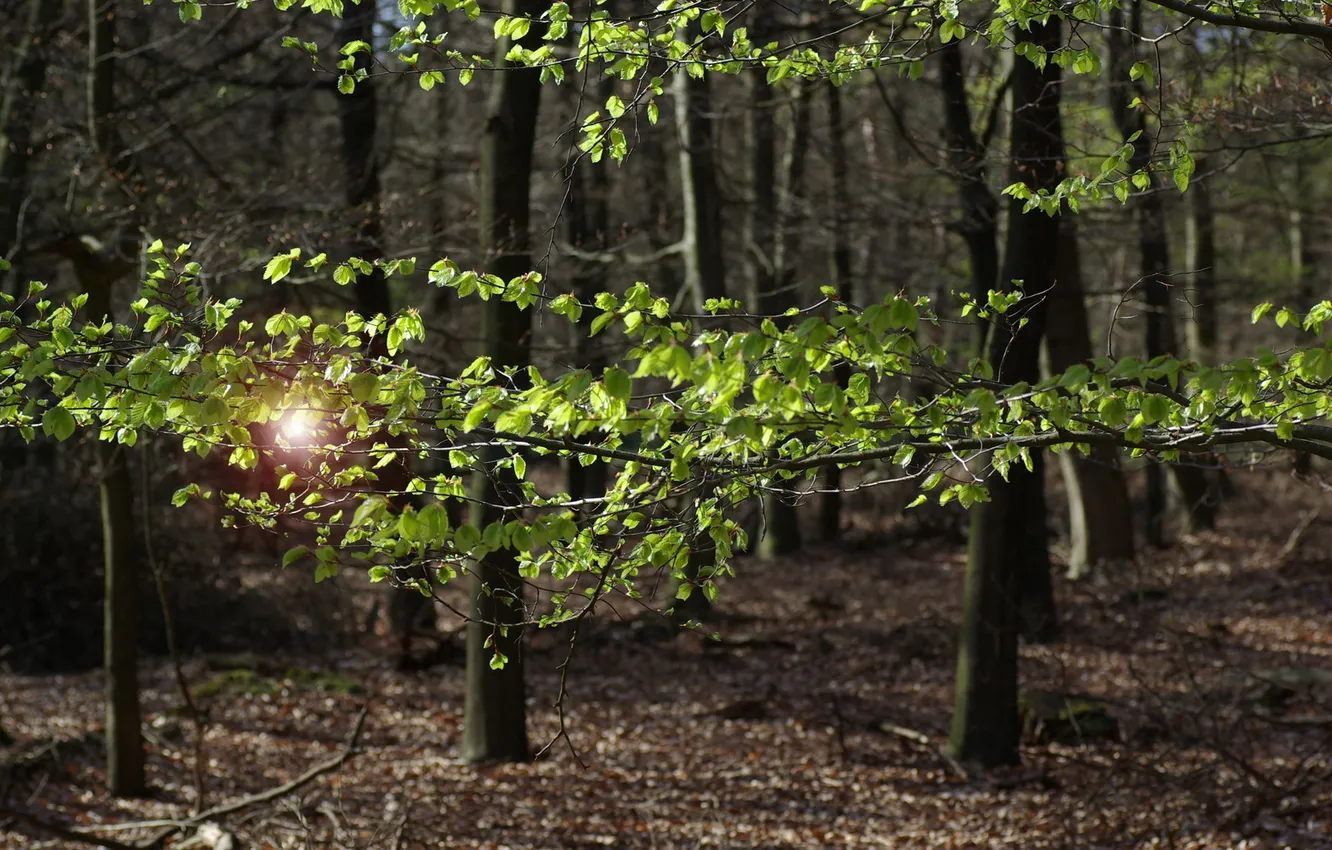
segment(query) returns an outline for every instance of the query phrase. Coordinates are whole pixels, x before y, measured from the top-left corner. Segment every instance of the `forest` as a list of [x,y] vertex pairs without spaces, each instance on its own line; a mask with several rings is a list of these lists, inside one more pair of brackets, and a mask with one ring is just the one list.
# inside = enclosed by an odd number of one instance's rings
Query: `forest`
[[0,848],[844,848],[1332,848],[1332,356],[1327,239],[1332,233],[1332,6],[1307,0],[106,0],[0,0]]

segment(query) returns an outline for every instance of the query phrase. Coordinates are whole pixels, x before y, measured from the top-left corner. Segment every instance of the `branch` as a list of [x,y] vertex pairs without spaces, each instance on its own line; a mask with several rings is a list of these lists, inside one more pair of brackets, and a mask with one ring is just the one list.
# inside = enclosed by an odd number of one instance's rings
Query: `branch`
[[13,820],[39,831],[66,841],[102,847],[111,850],[142,850],[138,846],[73,830],[24,812],[7,808],[0,808],[0,817]]
[[669,256],[682,253],[687,247],[683,239],[648,254],[634,254],[621,249],[593,252],[584,251],[564,242],[557,242],[560,251],[576,259],[594,263],[609,264],[620,262],[631,265],[643,266],[657,263]]
[[1214,25],[1234,27],[1271,33],[1306,36],[1320,39],[1326,42],[1332,41],[1332,27],[1309,22],[1285,19],[1277,20],[1238,14],[1227,14],[1213,11],[1205,6],[1186,0],[1149,0],[1152,4]]
[[[358,714],[353,730],[343,750],[338,755],[312,767],[297,777],[279,786],[210,809],[192,817],[182,823],[190,827],[258,804],[268,802],[291,793],[322,775],[338,769],[356,754],[356,745],[363,730],[368,712],[368,707],[363,707]],[[155,842],[159,842],[167,836],[158,836]]]
[[[314,766],[295,778],[279,786],[215,807],[186,819],[172,822],[155,836],[142,844],[130,844],[100,837],[89,832],[77,831],[44,820],[23,812],[0,807],[0,816],[9,818],[65,840],[117,850],[149,850],[157,847],[168,838],[188,828],[199,826],[205,822],[258,804],[265,803],[292,793],[320,776],[340,768],[356,753],[356,746],[365,724],[369,708],[362,708],[358,714],[352,731],[343,750],[336,756]],[[115,824],[106,827],[121,830],[159,825],[161,821]]]

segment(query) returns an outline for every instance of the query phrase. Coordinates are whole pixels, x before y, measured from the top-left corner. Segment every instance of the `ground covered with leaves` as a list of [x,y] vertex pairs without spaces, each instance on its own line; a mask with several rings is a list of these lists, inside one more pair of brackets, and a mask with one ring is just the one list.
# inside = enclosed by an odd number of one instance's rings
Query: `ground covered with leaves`
[[[156,660],[143,669],[152,797],[112,802],[102,792],[100,675],[0,676],[0,724],[15,742],[1,749],[3,807],[132,846],[189,817],[195,803],[196,755],[202,752],[205,809],[275,788],[342,754],[364,708],[354,755],[284,796],[261,800],[208,819],[252,847],[403,848],[765,847],[1332,848],[1332,564],[1332,500],[1323,490],[1270,473],[1238,480],[1243,494],[1226,508],[1218,531],[1191,536],[1096,583],[1058,583],[1064,637],[1053,645],[1023,647],[1023,686],[1032,704],[1058,697],[1052,716],[1029,715],[1022,767],[970,776],[945,755],[964,552],[955,542],[914,537],[908,525],[869,522],[842,541],[770,563],[741,561],[720,602],[717,643],[697,633],[675,633],[652,615],[626,608],[593,621],[580,636],[569,679],[565,741],[554,706],[568,635],[537,634],[528,650],[532,741],[550,748],[531,765],[468,766],[456,759],[462,719],[462,670],[443,653],[428,670],[399,672],[382,635],[350,651],[191,657],[183,668],[208,719],[202,748],[181,706],[172,665]],[[0,848],[75,847],[12,817],[0,817]]]

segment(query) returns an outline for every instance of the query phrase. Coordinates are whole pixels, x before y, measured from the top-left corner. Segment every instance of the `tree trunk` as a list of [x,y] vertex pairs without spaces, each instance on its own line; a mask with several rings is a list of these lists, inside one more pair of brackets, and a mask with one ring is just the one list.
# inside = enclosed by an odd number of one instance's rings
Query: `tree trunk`
[[[1190,183],[1185,199],[1187,206],[1186,231],[1186,271],[1191,275],[1193,314],[1188,327],[1189,356],[1200,364],[1215,365],[1217,358],[1217,300],[1215,232],[1215,213],[1212,205],[1210,180],[1205,178]],[[1209,161],[1200,157],[1196,163],[1196,173],[1205,174],[1209,171]]]
[[[126,446],[98,441],[97,453],[105,570],[104,641],[107,767],[108,792],[114,796],[137,796],[145,792],[144,755],[137,677],[137,629],[139,604],[133,552],[133,490],[125,456]],[[112,117],[116,107],[114,91],[117,11],[115,0],[88,0],[89,42],[87,84],[87,128],[103,165],[111,168],[122,154]],[[76,274],[87,296],[86,313],[98,321],[111,316],[111,287],[133,267],[114,253],[119,246],[114,244],[101,256],[77,240],[67,240],[67,253],[74,261]]]
[[[1305,180],[1305,166],[1300,155],[1296,154],[1294,161],[1294,206],[1289,212],[1289,233],[1291,274],[1291,286],[1295,307],[1302,316],[1312,307],[1315,299],[1311,283],[1314,258],[1310,249],[1307,231],[1307,213],[1304,207],[1309,188]],[[1307,452],[1296,452],[1292,462],[1292,471],[1298,476],[1308,476],[1312,471],[1312,456]]]
[[[526,699],[522,651],[522,624],[528,616],[523,603],[524,589],[513,550],[505,549],[489,553],[473,566],[470,582],[472,618],[466,626],[466,691],[462,756],[465,761],[522,761],[531,758],[526,729]],[[530,194],[536,124],[541,92],[540,69],[509,67],[491,78],[482,148],[479,220],[486,270],[507,281],[531,271]],[[482,305],[484,347],[495,368],[527,366],[531,360],[531,313],[495,296]],[[470,492],[474,500],[469,522],[479,529],[507,520],[517,495],[512,472],[493,469],[507,454],[493,447],[482,453],[483,469],[475,474]],[[505,14],[539,18],[545,7],[539,0],[505,0]],[[505,69],[509,41],[505,38],[496,45],[495,66]],[[533,27],[520,43],[532,50],[541,44],[540,27]],[[493,670],[491,661],[503,656],[504,664]]]
[[[967,246],[972,294],[981,303],[998,281],[999,264],[998,243],[998,200],[988,182],[986,164],[986,145],[975,135],[969,105],[965,71],[960,40],[953,40],[939,48],[940,84],[944,102],[944,135],[950,169],[958,188],[961,212],[955,227]],[[979,343],[984,345],[985,325],[977,322]]]
[[[776,316],[795,303],[791,286],[792,272],[786,268],[786,262],[793,250],[793,234],[789,222],[795,197],[802,189],[805,150],[808,138],[808,109],[802,86],[797,97],[791,138],[784,164],[782,184],[778,187],[774,90],[767,83],[764,69],[756,68],[750,71],[751,200],[748,233],[754,301],[760,314]],[[797,509],[790,497],[768,490],[761,498],[764,522],[756,554],[763,560],[797,551],[801,544]],[[777,477],[772,480],[771,486],[785,489],[787,480]],[[761,22],[756,19],[754,29],[759,32]],[[759,34],[755,39],[761,42],[767,37]],[[777,319],[780,328],[787,322]]]
[[[48,58],[47,36],[63,4],[49,0],[28,0],[18,43],[5,76],[10,82],[0,94],[0,257],[14,262],[21,248],[20,216],[27,197],[27,179],[36,108],[46,77]],[[21,285],[21,275],[14,274],[15,288]]]
[[685,287],[693,294],[695,311],[702,313],[705,300],[726,297],[725,271],[720,198],[716,175],[710,83],[706,76],[695,81],[681,68],[674,76],[673,88],[679,145],[680,177],[682,187]]
[[[371,77],[357,83],[351,93],[338,95],[345,204],[353,217],[348,249],[350,256],[371,262],[383,257],[380,174],[376,144],[379,118],[376,81]],[[398,641],[399,665],[410,664],[412,636],[419,630],[432,633],[436,630],[433,601],[416,590],[395,586],[388,607],[390,630]],[[392,299],[386,275],[378,268],[358,277],[354,285],[357,310],[368,318],[393,315]],[[376,9],[372,2],[347,7],[335,33],[340,45],[356,41],[373,44]],[[404,452],[399,459],[378,471],[378,486],[398,511],[405,507],[405,489],[411,475]],[[380,334],[370,341],[368,352],[372,357],[387,357],[386,334]],[[354,55],[355,68],[370,68],[373,59],[367,52]],[[403,438],[382,434],[384,441],[401,448],[405,445]]]
[[[962,212],[957,228],[967,244],[974,298],[983,303],[988,293],[998,284],[998,202],[986,179],[986,142],[975,134],[969,109],[964,65],[959,43],[953,40],[940,48],[941,90],[944,98],[944,131],[950,166],[958,185]],[[1022,600],[1022,633],[1030,640],[1051,641],[1057,630],[1046,538],[1042,457],[1032,452],[1033,472],[1021,471],[1013,474],[1034,475],[1039,485],[1015,510],[1028,510],[1029,524],[1020,532],[1032,548],[1032,558],[1023,560],[1024,577],[1018,585]],[[1031,185],[1053,186],[1058,180],[1058,169],[1044,164],[1048,162],[1062,163],[1064,154],[1058,111],[1057,73],[1053,91],[1044,95],[1032,88],[1033,96],[1054,100],[1054,113],[1034,118],[1021,128],[1013,121],[1014,181],[1024,180]],[[1035,249],[1023,249],[1029,256],[1013,256],[1015,231],[1038,226],[1024,220],[1020,205],[1010,207],[1009,241],[1002,280],[1024,279],[1027,293],[1043,292],[1052,286],[1060,274],[1045,258],[1054,239]],[[1015,69],[1013,108],[1036,101],[1017,101]],[[996,356],[1012,357],[991,347],[991,363],[998,363]],[[987,325],[977,322],[982,345],[987,334]],[[1039,371],[1039,330],[1034,341]],[[1057,223],[1041,231],[1058,234]],[[1030,176],[1032,169],[1044,169],[1037,177]],[[989,329],[992,343],[999,338]],[[1024,132],[1019,149],[1019,128]],[[1024,376],[1014,380],[1033,380]]]
[[[1158,182],[1153,171],[1149,188],[1133,200],[1139,228],[1140,283],[1147,311],[1145,357],[1149,361],[1159,355],[1179,355],[1173,324],[1173,313],[1169,285],[1169,249],[1162,195],[1156,190]],[[1110,12],[1110,75],[1120,84],[1112,88],[1111,110],[1117,125],[1126,141],[1136,133],[1129,169],[1135,173],[1148,165],[1155,142],[1147,132],[1142,112],[1129,108],[1130,93],[1137,94],[1138,86],[1127,83],[1133,59],[1133,40],[1142,30],[1140,0],[1134,0],[1126,29],[1121,8],[1114,6]],[[1201,467],[1176,463],[1170,466],[1185,514],[1185,526],[1191,531],[1214,528],[1218,496]],[[1151,461],[1147,468],[1147,543],[1158,547],[1166,544],[1164,521],[1167,515],[1166,483],[1161,464]]]
[[[1086,456],[1077,450],[1059,453],[1059,462],[1069,505],[1069,552],[1068,575],[1071,579],[1088,578],[1100,564],[1131,561],[1135,556],[1133,513],[1118,449],[1113,446],[1094,446]],[[1052,317],[1046,328],[1046,344],[1051,371],[1057,374],[1076,364],[1090,361],[1092,354],[1082,283],[1076,224],[1066,213],[1060,231],[1057,284],[1051,292],[1049,309]]]
[[[1017,646],[1019,630],[1033,638],[1048,638],[1056,627],[1050,586],[1041,459],[1037,452],[1031,452],[1032,471],[1017,463],[1009,469],[1007,482],[996,473],[986,476],[992,500],[972,508],[972,524],[950,748],[957,759],[986,768],[1019,762],[1019,739]],[[1000,382],[1039,381],[1039,352],[1047,314],[1046,293],[1054,283],[1055,269],[1047,250],[1059,240],[1059,220],[1037,212],[1022,214],[1022,201],[1011,200],[1002,280],[1023,280],[1026,297],[993,325],[989,338],[989,358]],[[1010,180],[1037,189],[1055,187],[1061,174],[1060,69],[1050,61],[1042,72],[1026,59],[1017,59],[1013,72]],[[1061,22],[1054,17],[1014,36],[1052,51],[1061,43]],[[1019,317],[1029,321],[1019,330]]]
[[[568,242],[578,250],[603,251],[610,226],[609,183],[605,163],[592,163],[589,158],[579,159],[577,152],[571,152],[563,172],[568,194],[563,216]],[[595,460],[585,466],[578,456],[569,456],[563,462],[565,489],[574,500],[593,498],[605,493],[608,468],[603,460]],[[576,367],[588,369],[594,376],[600,374],[607,363],[603,350],[590,336],[591,323],[596,313],[586,309],[582,321],[572,327],[572,360]],[[598,293],[608,290],[607,264],[596,262],[584,262],[574,259],[577,269],[571,282],[574,294],[584,304],[590,304]],[[598,77],[598,84],[593,90],[603,104],[613,92],[612,79],[598,65],[588,71]]]
[[[707,77],[693,80],[683,68],[677,71],[672,82],[679,147],[680,176],[683,214],[683,244],[684,288],[693,295],[695,311],[702,313],[707,299],[726,297],[722,220],[714,150],[710,85]],[[672,619],[680,623],[704,619],[711,612],[711,605],[702,592],[692,592],[686,600],[673,599],[667,606]],[[702,567],[712,562],[711,552],[705,549],[694,549],[682,576],[671,580],[671,590],[676,595],[682,582],[696,588]],[[682,512],[687,516],[693,516],[693,507]]]
[[[831,284],[836,290],[841,301],[848,303],[853,301],[851,258],[851,246],[846,206],[850,197],[845,129],[839,88],[831,81],[826,83],[829,129],[829,167],[831,171],[833,207],[830,260]],[[823,491],[820,498],[819,517],[820,538],[826,542],[837,540],[841,534],[842,516],[842,471],[835,465],[824,468],[821,474],[820,487]],[[835,369],[835,377],[839,386],[846,387],[850,377],[850,366],[840,363]]]

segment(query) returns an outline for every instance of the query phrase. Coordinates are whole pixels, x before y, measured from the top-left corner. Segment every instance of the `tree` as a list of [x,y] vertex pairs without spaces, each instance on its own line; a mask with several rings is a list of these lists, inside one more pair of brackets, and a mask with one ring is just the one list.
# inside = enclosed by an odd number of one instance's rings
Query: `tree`
[[[1047,640],[1056,628],[1049,591],[1049,565],[1045,523],[1043,471],[1040,451],[1030,451],[1027,465],[996,462],[996,472],[988,477],[989,500],[973,508],[950,747],[957,760],[986,767],[1017,763],[1019,734],[1017,649],[1019,632]],[[1014,197],[1009,206],[1009,220],[1002,279],[1022,282],[1024,297],[1013,313],[991,329],[987,355],[1001,384],[1040,382],[1039,348],[1047,317],[1047,293],[1056,285],[1054,264],[1045,249],[1059,242],[1059,219],[1046,213],[1024,214],[1024,202]],[[1035,191],[1050,190],[1058,183],[1061,159],[1060,68],[1052,62],[1040,70],[1031,62],[1017,62],[1013,68],[1010,179]],[[1018,43],[1052,51],[1060,42],[1063,28],[1055,17],[1015,33]]]
[[[1159,184],[1151,172],[1146,172],[1147,187],[1132,201],[1137,214],[1141,278],[1138,284],[1143,291],[1146,308],[1145,355],[1147,359],[1179,353],[1174,327],[1167,226],[1161,193],[1152,190]],[[1214,527],[1218,500],[1200,465],[1175,464],[1169,467],[1179,491],[1190,531]],[[1111,108],[1116,124],[1133,152],[1128,166],[1134,173],[1145,171],[1152,154],[1153,141],[1147,130],[1142,112],[1131,107],[1130,94],[1140,90],[1130,82],[1113,86]],[[1111,28],[1108,33],[1112,73],[1120,80],[1129,79],[1134,61],[1132,50],[1142,29],[1142,0],[1132,0],[1127,23],[1118,3],[1110,11]],[[1150,461],[1147,468],[1147,542],[1155,547],[1165,545],[1164,521],[1167,515],[1166,484],[1161,466]]]
[[[522,761],[531,757],[526,730],[526,698],[521,628],[527,617],[517,558],[510,550],[500,548],[477,561],[470,572],[471,618],[466,631],[467,684],[462,755],[466,761]],[[483,254],[488,272],[503,280],[521,277],[531,269],[530,194],[533,149],[541,90],[540,70],[511,65],[506,58],[510,44],[502,39],[497,43],[495,65],[498,70],[491,81],[482,149],[482,183],[479,215]],[[494,298],[484,306],[482,330],[486,354],[499,379],[525,385],[524,368],[530,364],[531,314],[506,301]],[[471,524],[480,530],[511,521],[517,496],[515,457],[496,445],[480,454],[481,469],[473,475]],[[504,13],[510,17],[536,19],[544,9],[539,0],[508,0]],[[533,29],[517,43],[530,50],[541,45],[539,34]]]
[[[774,100],[778,92],[769,85],[761,68],[750,72],[750,136],[751,156],[750,173],[751,199],[748,236],[755,305],[759,314],[777,316],[796,303],[792,282],[793,271],[787,267],[787,259],[793,248],[794,232],[790,225],[793,201],[802,189],[805,155],[809,133],[808,99],[803,84],[796,88],[791,133],[779,183]],[[797,511],[792,497],[779,491],[784,482],[778,479],[762,497],[763,527],[757,550],[760,558],[771,558],[800,549],[801,537]],[[754,22],[755,37],[764,40],[772,27],[768,12],[760,10]]]
[[[830,167],[834,206],[829,256],[829,264],[831,275],[830,285],[839,301],[850,304],[853,300],[853,294],[850,239],[846,198],[850,197],[844,122],[840,88],[830,80],[825,87],[827,99]],[[819,522],[820,536],[825,542],[839,539],[842,523],[842,481],[841,470],[836,464],[824,468],[820,481]],[[840,364],[836,373],[837,385],[844,390],[852,372],[847,364]]]
[[[146,791],[137,670],[137,644],[139,609],[133,518],[134,495],[126,455],[133,440],[122,434],[109,410],[103,429],[105,438],[97,441],[97,461],[102,521],[105,582],[104,623],[104,650],[108,792],[116,796],[137,796]],[[123,146],[114,128],[118,9],[114,0],[88,0],[89,44],[87,82],[87,127],[102,168],[115,179],[117,171],[124,166]],[[86,310],[94,322],[112,318],[111,286],[130,272],[134,265],[123,254],[119,239],[100,246],[95,241],[67,238],[58,247],[72,260],[79,282],[87,296]]]
[[31,157],[31,146],[39,96],[46,79],[48,58],[47,40],[63,3],[29,0],[24,7],[21,32],[4,77],[10,81],[0,96],[0,256],[14,263],[22,247],[21,231],[22,211],[28,196],[27,176]]
[[[380,165],[381,155],[378,149],[379,106],[376,80],[369,75],[374,66],[376,6],[371,2],[348,8],[336,29],[335,36],[353,63],[347,74],[352,89],[337,100],[345,201],[352,218],[349,245],[350,256],[364,263],[354,285],[357,309],[366,317],[393,315],[394,308],[387,275],[373,262],[383,257]],[[411,639],[418,629],[435,631],[435,611],[432,599],[418,590],[413,580],[410,584],[394,587],[389,605],[389,624],[399,643],[399,665],[411,665]],[[380,472],[378,487],[399,510],[406,505],[406,482],[412,477],[405,452]],[[370,340],[373,356],[386,356],[386,341],[382,335]],[[395,447],[402,448],[402,441],[391,435],[384,435]],[[428,583],[429,576],[412,576]]]
[[[320,464],[337,465],[337,492],[349,505],[346,518],[310,529],[316,545],[288,553],[288,563],[314,560],[318,577],[369,559],[371,579],[386,580],[390,556],[438,566],[441,581],[466,570],[472,583],[465,753],[469,758],[525,758],[521,632],[526,625],[579,624],[611,590],[640,598],[664,569],[704,599],[714,596],[742,534],[727,512],[777,478],[839,466],[950,458],[922,483],[926,491],[975,509],[952,746],[963,760],[986,765],[1016,760],[1017,634],[1040,639],[1053,624],[1039,471],[1044,448],[1111,447],[1168,463],[1231,446],[1332,455],[1332,349],[1318,340],[1226,364],[1190,364],[1173,357],[1095,357],[1042,379],[1038,354],[1062,275],[1075,280],[1071,249],[1051,263],[1048,249],[1067,236],[1055,215],[1150,184],[1157,164],[1137,158],[1133,143],[1091,165],[1065,159],[1060,137],[1061,68],[1095,70],[1095,51],[1063,42],[1063,15],[1092,12],[1024,3],[996,8],[993,33],[1016,32],[1008,228],[1001,276],[968,306],[993,328],[985,356],[969,360],[927,343],[921,324],[947,321],[922,301],[896,293],[876,303],[852,304],[835,285],[821,289],[829,303],[798,306],[787,324],[741,310],[721,297],[721,228],[700,222],[719,208],[699,201],[700,186],[717,196],[716,150],[691,125],[724,114],[692,97],[714,75],[763,66],[774,81],[825,74],[838,80],[897,61],[917,75],[932,39],[967,35],[955,9],[934,9],[919,42],[877,40],[874,21],[859,22],[866,36],[820,52],[817,36],[771,48],[750,43],[722,10],[694,6],[588,27],[570,64],[612,55],[609,71],[627,79],[656,68],[631,105],[608,95],[605,116],[589,122],[592,149],[624,157],[626,121],[657,118],[655,98],[676,90],[687,269],[695,309],[682,312],[645,282],[585,300],[534,270],[529,209],[540,76],[560,78],[566,65],[552,48],[569,34],[568,8],[525,3],[488,22],[502,39],[495,64],[477,60],[410,26],[392,39],[424,86],[485,68],[492,87],[484,135],[480,270],[441,259],[428,272],[432,283],[482,298],[486,355],[454,375],[407,356],[405,346],[424,337],[424,323],[411,309],[383,317],[277,314],[255,325],[237,315],[241,302],[204,291],[189,249],[149,245],[147,286],[114,329],[88,314],[88,302],[33,295],[7,298],[0,316],[0,423],[33,438],[37,428],[65,440],[82,427],[124,444],[149,431],[170,434],[192,451],[226,443],[242,468],[273,449],[248,429],[294,412],[342,427],[295,476],[303,491],[229,503],[229,509],[258,522],[305,517],[308,497],[330,492]],[[437,502],[385,511],[372,466],[393,461],[394,447],[360,448],[385,430],[401,434],[408,451],[475,465],[470,522],[453,524]],[[609,336],[626,352],[619,362],[595,371],[532,363],[530,308],[537,306]],[[604,499],[577,518],[567,500],[540,494],[524,476],[528,458],[605,461],[615,474]],[[1156,4],[1204,21],[1323,38],[1332,28],[1276,15],[1243,1],[1229,13],[1161,0]],[[1332,316],[1332,303],[1274,311],[1272,335],[1294,322],[1320,334]],[[525,605],[523,579],[538,576],[562,583],[538,613]],[[452,483],[414,475],[402,489],[459,501]],[[264,278],[279,284],[302,256],[297,247],[270,260]],[[929,399],[879,392],[919,380],[939,388]],[[1188,147],[1173,147],[1178,182],[1188,182]],[[389,279],[411,265],[382,260],[368,264]],[[196,4],[179,4],[182,17],[203,13]],[[367,353],[381,333],[385,356]],[[718,275],[709,296],[704,266]],[[318,276],[321,258],[304,265]]]
[[[1068,576],[1075,579],[1087,578],[1101,564],[1130,562],[1136,554],[1132,507],[1118,449],[1115,445],[1090,446],[1086,455],[1075,451],[1061,453],[1058,458],[1069,503],[1069,543]],[[1094,359],[1089,337],[1077,233],[1077,222],[1070,217],[1061,224],[1056,263],[1056,284],[1050,293],[1050,313],[1053,319],[1046,328],[1046,342],[1051,371],[1061,375]]]

